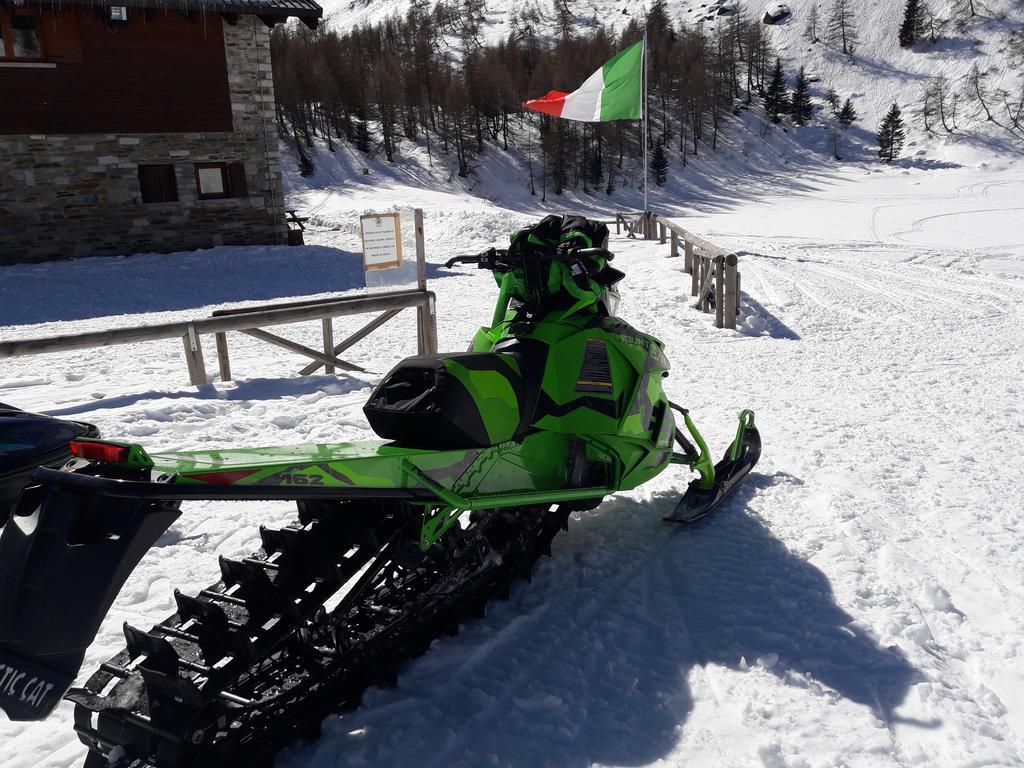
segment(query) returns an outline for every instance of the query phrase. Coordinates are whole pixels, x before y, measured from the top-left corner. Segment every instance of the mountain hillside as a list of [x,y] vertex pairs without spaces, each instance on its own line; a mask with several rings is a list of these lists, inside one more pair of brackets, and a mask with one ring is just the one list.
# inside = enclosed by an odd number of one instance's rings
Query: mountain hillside
[[[844,0],[850,9],[857,43],[852,57],[842,52],[840,45],[828,42],[827,27],[834,6],[832,0],[789,0],[790,16],[764,28],[777,55],[781,58],[791,86],[796,70],[803,65],[812,81],[812,95],[821,110],[826,89],[833,87],[841,98],[852,97],[862,127],[872,135],[882,117],[894,101],[904,109],[909,155],[928,147],[927,156],[947,161],[965,147],[984,154],[1019,153],[1024,139],[1024,117],[1020,105],[1024,98],[1024,4],[1011,0],[926,0],[927,13],[937,40],[902,49],[897,38],[906,3],[892,0]],[[554,3],[537,0],[479,0],[479,37],[491,44],[530,26],[541,35],[556,36],[559,30]],[[736,2],[732,0],[667,0],[663,5],[677,28],[701,28],[713,37],[716,27],[730,24],[734,10],[759,18],[778,2]],[[564,0],[574,20],[576,33],[582,36],[598,22],[612,30],[620,30],[631,20],[642,20],[649,3],[626,0]],[[414,0],[323,0],[329,28],[343,30],[378,22],[409,9]],[[949,133],[936,117],[930,119],[932,132],[925,133],[920,112],[926,89],[935,86],[938,78],[945,78]],[[812,44],[807,27],[816,8],[820,41]],[[550,87],[569,91],[579,84],[575,82],[553,82]],[[969,78],[974,67],[979,74],[977,89]],[[1019,128],[1011,132],[1013,112]],[[971,5],[978,15],[969,15]]]

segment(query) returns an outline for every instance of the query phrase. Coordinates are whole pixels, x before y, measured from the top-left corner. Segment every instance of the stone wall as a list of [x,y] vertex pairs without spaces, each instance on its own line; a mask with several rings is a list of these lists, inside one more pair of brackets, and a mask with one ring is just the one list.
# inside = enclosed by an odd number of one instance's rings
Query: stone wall
[[[236,25],[223,24],[234,131],[230,133],[36,135],[0,136],[0,264],[85,256],[190,250],[218,245],[284,243],[287,239],[276,129],[268,28],[254,16],[239,16]],[[245,166],[247,197],[198,200],[193,164],[203,162],[242,162]],[[174,163],[179,201],[142,204],[137,165],[154,163]]]

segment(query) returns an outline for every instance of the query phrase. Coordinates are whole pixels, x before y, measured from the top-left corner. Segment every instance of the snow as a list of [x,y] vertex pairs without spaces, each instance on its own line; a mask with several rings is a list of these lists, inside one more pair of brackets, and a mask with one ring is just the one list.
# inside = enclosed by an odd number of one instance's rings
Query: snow
[[[612,238],[624,280],[621,316],[666,341],[673,368],[666,389],[691,410],[716,452],[729,441],[738,409],[755,408],[765,445],[762,461],[736,496],[707,522],[686,529],[661,523],[689,478],[677,469],[574,518],[532,580],[404,669],[396,689],[369,691],[359,711],[327,720],[321,741],[291,747],[277,759],[281,768],[363,765],[501,766],[720,765],[808,766],[1021,765],[1024,760],[1024,554],[1018,489],[1022,430],[1024,256],[1019,213],[1024,204],[1018,164],[940,168],[845,166],[749,197],[681,210],[681,224],[740,253],[744,306],[739,331],[718,330],[689,304],[689,279],[663,245]],[[482,201],[410,160],[386,177],[376,166],[369,179],[322,162],[320,187],[303,190],[293,177],[291,200],[316,211],[306,248],[220,248],[196,253],[5,267],[0,282],[1,338],[8,339],[205,315],[214,308],[363,288],[357,268],[357,213],[376,207],[425,207],[431,290],[437,291],[441,348],[461,349],[490,312],[496,289],[484,272],[438,269],[443,259],[497,242],[543,206],[510,188],[506,203]],[[0,378],[0,402],[93,421],[109,436],[136,440],[156,450],[373,438],[360,410],[371,385],[414,346],[411,312],[350,351],[372,374],[298,377],[301,360],[236,334],[229,335],[237,382],[189,387],[179,344],[168,341],[5,360]],[[216,579],[216,555],[242,555],[258,546],[257,525],[283,523],[291,512],[280,504],[193,504],[131,576],[86,659],[87,672],[121,646],[121,622],[145,626],[172,612],[172,585],[193,592]],[[74,765],[83,755],[71,728],[71,707],[63,704],[51,721],[0,725],[5,768]],[[303,344],[319,343],[312,322],[283,331]]]
[[[830,161],[823,125],[762,133],[756,112],[741,113],[715,155],[706,149],[683,170],[673,154],[669,186],[651,191],[651,208],[739,254],[744,307],[737,331],[720,330],[690,306],[689,278],[663,245],[614,237],[624,320],[665,340],[673,369],[666,390],[691,411],[716,453],[730,441],[739,409],[754,408],[765,446],[760,464],[725,507],[695,527],[661,523],[690,478],[677,469],[574,518],[528,584],[403,669],[395,690],[372,689],[357,712],[327,719],[321,740],[288,748],[278,768],[354,766],[788,766],[1024,766],[1024,536],[1019,489],[1024,427],[1024,176],[1019,141],[983,124],[946,139],[910,130],[904,159],[888,168],[872,162],[873,126],[895,96],[908,105],[929,76],[963,77],[975,60],[1002,65],[997,46],[1008,26],[1021,21],[1019,4],[1001,2],[963,38],[924,54],[899,50],[892,25],[903,4],[863,3],[862,56],[856,66],[800,37],[811,0],[789,0],[792,17],[770,28],[790,70],[805,59],[819,98],[828,84],[853,97],[863,120],[843,135],[842,163]],[[307,246],[234,248],[0,268],[0,341],[207,316],[216,309],[367,290],[359,266],[358,214],[374,210],[425,209],[429,288],[437,293],[440,349],[464,350],[476,327],[489,319],[496,290],[490,276],[475,269],[444,270],[445,259],[503,242],[511,230],[548,211],[572,210],[600,216],[640,207],[639,178],[627,176],[613,198],[579,191],[543,201],[526,189],[528,149],[490,153],[466,180],[420,146],[404,142],[393,166],[363,157],[342,142],[333,154],[317,144],[315,177],[299,179],[287,148],[283,160],[290,206],[310,215]],[[106,436],[138,441],[155,450],[373,439],[361,409],[371,387],[399,359],[415,352],[413,312],[407,311],[343,355],[368,374],[297,376],[304,360],[241,334],[229,334],[235,382],[218,381],[211,339],[204,339],[212,385],[189,387],[180,341],[160,341],[1,361],[0,402],[97,423]],[[173,612],[172,586],[192,593],[217,579],[217,555],[241,556],[258,547],[258,524],[283,524],[292,512],[279,502],[192,504],[128,580],[87,655],[83,677],[123,646],[122,621],[145,627]],[[6,768],[65,768],[82,762],[68,704],[43,724],[0,723],[0,762]],[[334,24],[359,24],[405,7],[406,0],[330,4]],[[319,323],[277,329],[301,344],[320,346]],[[626,21],[638,2],[575,4]],[[512,4],[489,2],[486,31],[501,30]],[[336,320],[336,339],[361,327],[365,317]],[[672,3],[674,15],[700,7]]]

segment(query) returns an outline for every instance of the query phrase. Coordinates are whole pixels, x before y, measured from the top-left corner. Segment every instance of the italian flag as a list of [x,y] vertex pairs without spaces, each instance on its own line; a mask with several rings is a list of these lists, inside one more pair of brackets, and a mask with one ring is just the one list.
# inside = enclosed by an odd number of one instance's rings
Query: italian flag
[[522,105],[526,108],[561,118],[589,122],[603,122],[617,120],[638,120],[642,118],[642,71],[644,42],[641,41],[619,53],[592,75],[576,90],[570,93],[550,91],[543,97],[527,101]]

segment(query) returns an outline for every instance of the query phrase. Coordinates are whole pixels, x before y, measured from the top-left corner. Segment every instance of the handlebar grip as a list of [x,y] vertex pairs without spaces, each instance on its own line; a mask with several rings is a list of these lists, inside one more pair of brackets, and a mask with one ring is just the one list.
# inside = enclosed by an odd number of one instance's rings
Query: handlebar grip
[[614,254],[604,248],[596,247],[589,248],[575,249],[571,252],[577,257],[600,256],[604,256],[607,260],[611,260]]
[[458,263],[480,263],[481,255],[469,255],[457,256],[450,259],[445,263],[445,268],[451,268]]

